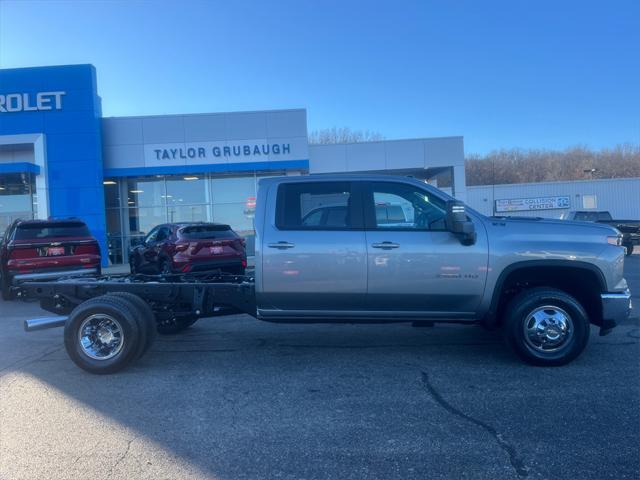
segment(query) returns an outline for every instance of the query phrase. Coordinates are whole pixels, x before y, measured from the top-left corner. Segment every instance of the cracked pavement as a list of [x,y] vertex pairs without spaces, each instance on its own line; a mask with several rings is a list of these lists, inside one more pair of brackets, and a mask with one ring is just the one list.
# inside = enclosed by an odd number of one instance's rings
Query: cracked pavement
[[[408,325],[272,325],[242,315],[201,320],[183,335],[159,338],[148,354],[130,370],[112,376],[92,376],[74,367],[62,347],[62,329],[25,334],[22,330],[22,319],[43,314],[35,304],[0,303],[0,479],[230,479],[471,478],[541,479],[545,478],[620,479],[640,477],[640,321],[636,317],[603,338],[593,329],[586,353],[567,367],[544,369],[523,365],[506,348],[497,334],[474,327],[438,325],[433,328],[414,328]],[[636,307],[640,304],[640,255],[633,255],[626,268]]]

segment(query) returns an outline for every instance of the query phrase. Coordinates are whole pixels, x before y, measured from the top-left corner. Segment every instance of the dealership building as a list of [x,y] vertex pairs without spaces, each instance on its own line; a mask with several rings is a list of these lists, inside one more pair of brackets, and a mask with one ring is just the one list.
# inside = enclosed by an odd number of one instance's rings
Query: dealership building
[[253,219],[257,181],[262,177],[276,175],[299,175],[332,172],[380,172],[414,176],[434,183],[442,174],[451,179],[451,189],[456,196],[465,198],[463,137],[432,138],[335,145],[308,145],[307,116],[305,109],[244,112],[103,118],[97,86],[97,72],[91,64],[0,70],[0,232],[15,218],[55,218],[78,217],[86,221],[108,255],[110,264],[126,262],[129,247],[139,242],[154,225],[167,222],[213,221],[230,224],[237,232],[247,237],[250,254],[253,247]]
[[[457,136],[329,145],[308,145],[306,109],[292,109],[267,111],[103,118],[97,86],[97,71],[90,64],[0,70],[0,233],[16,218],[56,218],[77,217],[84,220],[101,243],[105,263],[127,263],[129,247],[140,242],[154,225],[169,222],[213,221],[229,224],[247,239],[249,255],[253,250],[253,220],[257,182],[261,177],[277,175],[300,175],[336,172],[378,172],[397,175],[409,175],[437,185],[439,179],[446,179],[448,192],[463,200],[473,200],[471,205],[488,214],[487,205],[506,205],[508,209],[521,210],[531,205],[531,200],[516,198],[536,196],[514,192],[512,200],[496,198],[496,189],[483,190],[465,185],[463,137]],[[551,216],[575,205],[577,196],[566,197],[550,191],[534,205],[550,205]],[[628,187],[634,192],[638,186],[637,180]]]

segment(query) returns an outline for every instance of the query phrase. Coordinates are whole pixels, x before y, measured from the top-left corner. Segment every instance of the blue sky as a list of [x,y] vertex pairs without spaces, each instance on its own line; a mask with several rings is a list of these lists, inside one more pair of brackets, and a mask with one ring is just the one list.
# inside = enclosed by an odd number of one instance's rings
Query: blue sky
[[482,153],[501,148],[562,148],[579,144],[599,148],[627,142],[640,144],[640,1],[400,1],[184,1],[24,1],[0,0],[0,68],[92,62],[96,66],[104,116],[250,110],[307,107],[309,129],[339,126],[378,131],[388,138],[463,135],[467,153]]

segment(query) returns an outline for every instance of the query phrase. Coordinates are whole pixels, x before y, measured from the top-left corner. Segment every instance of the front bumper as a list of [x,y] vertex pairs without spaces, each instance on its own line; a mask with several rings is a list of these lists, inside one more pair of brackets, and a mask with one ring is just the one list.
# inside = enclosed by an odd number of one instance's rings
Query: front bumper
[[626,289],[624,292],[618,293],[605,293],[601,294],[602,310],[602,323],[600,331],[600,335],[607,335],[615,327],[629,318],[632,306],[630,289]]

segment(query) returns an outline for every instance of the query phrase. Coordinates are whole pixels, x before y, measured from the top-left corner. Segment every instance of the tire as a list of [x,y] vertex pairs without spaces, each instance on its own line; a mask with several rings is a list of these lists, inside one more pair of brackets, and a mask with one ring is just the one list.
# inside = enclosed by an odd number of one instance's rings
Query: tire
[[138,325],[141,330],[144,329],[146,333],[146,341],[142,350],[140,353],[138,358],[142,357],[149,349],[154,342],[157,336],[157,327],[155,314],[147,302],[137,295],[127,292],[114,292],[107,295],[114,297],[123,299],[131,303],[136,309],[138,314],[136,318]]
[[590,324],[588,316],[581,304],[569,294],[557,289],[542,287],[525,291],[517,295],[506,307],[503,322],[503,331],[508,344],[522,360],[530,364],[540,366],[558,366],[566,364],[578,357],[587,345],[590,333]]
[[[117,372],[129,366],[138,358],[146,343],[146,332],[141,331],[136,320],[137,311],[133,304],[125,299],[104,295],[84,302],[74,309],[66,322],[64,332],[64,339],[65,347],[70,358],[77,366],[86,371],[95,374],[109,374]],[[96,329],[101,330],[107,338],[112,337],[111,343],[116,343],[110,348],[104,347],[103,339],[99,339],[95,332],[92,339],[88,334],[92,326]],[[92,344],[86,345],[82,343],[80,337],[85,332],[87,340],[92,340]]]
[[626,245],[622,245],[626,248],[626,254],[627,256],[631,256],[633,253],[634,249],[634,245],[632,244],[624,244]]
[[173,335],[181,332],[185,330],[194,324],[200,318],[194,315],[189,316],[169,319],[157,323],[157,332],[162,335]]

